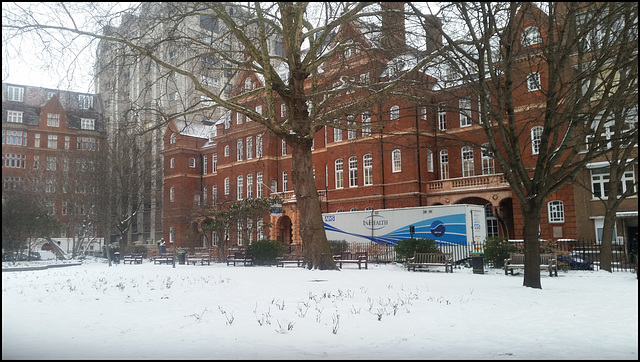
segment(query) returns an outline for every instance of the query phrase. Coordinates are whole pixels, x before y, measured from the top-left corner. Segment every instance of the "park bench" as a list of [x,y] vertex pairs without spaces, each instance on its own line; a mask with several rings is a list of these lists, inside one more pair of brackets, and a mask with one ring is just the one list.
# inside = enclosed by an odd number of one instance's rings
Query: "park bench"
[[444,253],[440,252],[432,253],[422,253],[414,252],[414,256],[407,259],[407,267],[409,271],[411,270],[416,271],[416,268],[439,267],[445,267],[445,273],[449,272],[453,273],[453,258],[452,253]]
[[232,255],[227,256],[227,266],[229,266],[232,262],[235,267],[237,263],[241,263],[245,266],[249,265],[253,266],[253,254],[251,253],[240,252],[236,252]]
[[[540,254],[539,266],[541,270],[547,270],[550,277],[554,275],[557,276],[557,258],[556,254],[552,253]],[[513,269],[524,269],[525,255],[522,253],[510,253],[509,258],[504,260],[504,269],[506,276],[510,270],[511,275],[513,275]]]
[[158,256],[154,257],[153,260],[154,265],[157,264],[173,264],[174,260],[174,255],[170,253],[163,253]]
[[368,269],[368,252],[342,252],[341,254],[333,256],[334,261],[341,269],[343,263],[348,264],[350,263],[357,264],[359,269],[361,269],[363,264],[364,264],[365,269]]
[[194,265],[199,262],[202,266],[203,265],[205,264],[210,265],[211,261],[211,257],[209,253],[194,253],[196,254],[186,256],[186,262],[187,264],[191,263]]
[[142,254],[132,254],[128,255],[125,255],[122,261],[124,263],[122,264],[126,264],[128,262],[131,264],[142,264],[143,260],[143,258]]
[[290,255],[292,254],[276,258],[276,266],[280,268],[280,266],[284,268],[284,266],[290,264],[294,264],[299,267],[303,266],[304,264],[304,257],[301,255]]

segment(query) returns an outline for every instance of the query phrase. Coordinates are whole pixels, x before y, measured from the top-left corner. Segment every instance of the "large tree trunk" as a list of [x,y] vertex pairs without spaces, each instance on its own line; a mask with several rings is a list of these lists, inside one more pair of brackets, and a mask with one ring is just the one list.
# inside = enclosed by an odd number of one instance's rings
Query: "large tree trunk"
[[[528,287],[542,289],[540,277],[540,260],[539,262],[540,253],[539,230],[541,206],[537,205],[528,205],[528,207],[521,207],[524,222],[523,233],[525,252],[525,265],[523,286]],[[531,200],[532,204],[535,201]]]
[[296,199],[299,212],[300,228],[300,235],[302,239],[305,261],[309,269],[337,269],[331,253],[324,228],[320,203],[317,192],[313,175],[313,168],[310,143],[308,145],[303,141],[292,143],[292,181],[294,186]]
[[[605,213],[602,238],[599,256],[599,268],[606,271],[611,272],[612,270],[612,247],[613,235],[616,221],[616,217],[615,212],[611,212],[607,211]],[[612,197],[610,191],[609,197]]]

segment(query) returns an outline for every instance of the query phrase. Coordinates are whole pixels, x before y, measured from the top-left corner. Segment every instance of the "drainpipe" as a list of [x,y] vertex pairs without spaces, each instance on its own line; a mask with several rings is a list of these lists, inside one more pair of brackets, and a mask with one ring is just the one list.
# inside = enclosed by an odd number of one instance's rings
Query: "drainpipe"
[[418,202],[419,200],[418,206],[422,206],[422,185],[421,170],[420,147],[420,143],[419,120],[419,110],[417,105],[416,108],[415,116],[416,132],[416,148],[417,152],[418,180]]
[[[383,136],[383,132],[381,128],[379,135],[381,162],[381,175],[382,181],[381,179],[382,193],[382,209],[386,209],[386,205],[385,182],[385,176],[384,157]],[[381,119],[382,117],[382,106],[378,103],[378,119],[382,127],[384,127]]]

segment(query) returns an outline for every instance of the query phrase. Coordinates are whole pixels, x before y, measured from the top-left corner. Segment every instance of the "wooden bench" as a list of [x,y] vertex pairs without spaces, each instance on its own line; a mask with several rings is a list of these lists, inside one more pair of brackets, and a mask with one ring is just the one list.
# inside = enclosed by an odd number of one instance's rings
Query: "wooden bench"
[[229,266],[232,262],[235,267],[237,263],[243,263],[244,266],[251,265],[252,267],[253,263],[253,254],[251,253],[240,252],[236,252],[232,255],[227,256],[227,266]]
[[154,257],[153,260],[154,265],[157,264],[173,264],[174,260],[174,255],[170,253],[163,253],[158,256]]
[[368,269],[368,252],[342,252],[341,254],[333,256],[334,262],[339,265],[339,268],[342,268],[342,264],[345,263],[347,264],[352,263],[357,264],[359,269],[361,269],[363,264],[364,264],[365,269]]
[[414,252],[414,257],[408,258],[406,263],[409,271],[411,270],[416,271],[416,268],[437,267],[445,267],[445,273],[449,272],[453,273],[453,258],[452,253],[443,253],[439,252],[433,253],[422,253]]
[[123,259],[122,260],[123,264],[125,264],[128,262],[131,264],[142,264],[143,260],[143,258],[142,254],[132,254],[128,255],[125,255]]
[[203,265],[205,264],[210,265],[211,261],[211,257],[209,253],[196,253],[193,255],[187,255],[186,258],[186,262],[187,264],[191,263],[194,265],[199,262],[202,266]]
[[276,258],[276,267],[283,267],[288,264],[296,264],[297,267],[300,267],[304,265],[304,259],[303,255],[287,255],[285,256]]
[[[504,260],[504,267],[505,274],[506,276],[510,270],[512,276],[514,269],[524,269],[525,255],[522,253],[510,253],[509,258]],[[557,256],[553,253],[548,254],[540,254],[539,266],[541,270],[546,270],[549,272],[549,276],[557,276]]]

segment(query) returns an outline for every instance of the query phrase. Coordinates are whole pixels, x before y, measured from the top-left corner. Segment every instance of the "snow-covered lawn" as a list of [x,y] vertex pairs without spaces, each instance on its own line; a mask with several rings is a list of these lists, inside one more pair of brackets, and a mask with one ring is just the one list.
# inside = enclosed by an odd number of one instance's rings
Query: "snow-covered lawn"
[[557,278],[541,273],[543,290],[522,287],[523,275],[505,276],[501,270],[491,269],[484,275],[473,274],[471,269],[455,269],[453,274],[445,273],[442,267],[428,272],[408,272],[399,265],[370,265],[368,270],[358,270],[356,265],[345,265],[342,271],[308,270],[291,266],[285,268],[228,266],[154,265],[147,260],[141,265],[121,265],[110,267],[101,262],[87,262],[83,265],[41,270],[2,273],[2,359],[629,359],[638,360],[638,281],[635,274],[627,272],[582,271],[560,272]]

